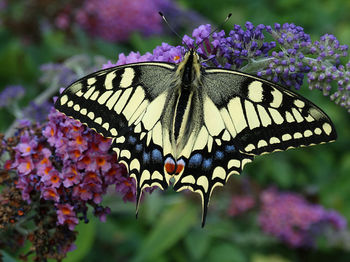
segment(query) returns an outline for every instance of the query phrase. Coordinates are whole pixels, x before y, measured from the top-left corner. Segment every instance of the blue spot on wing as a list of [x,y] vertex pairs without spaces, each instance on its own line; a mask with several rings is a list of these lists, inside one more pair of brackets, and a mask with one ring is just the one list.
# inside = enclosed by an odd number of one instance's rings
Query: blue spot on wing
[[130,142],[128,143],[135,144],[137,140],[135,137],[131,136],[130,135],[128,140]]
[[228,153],[230,153],[236,151],[235,148],[236,147],[232,145],[228,145],[225,147],[225,151]]
[[138,152],[142,151],[143,147],[142,144],[137,144],[135,148],[137,152],[138,150]]
[[205,159],[203,162],[203,168],[205,169],[209,169],[212,165],[212,160],[210,157],[209,159]]
[[199,153],[195,154],[189,159],[189,167],[195,167],[200,165],[202,161],[203,158],[201,154]]
[[150,160],[150,154],[145,152],[143,154],[143,162],[144,164],[149,162]]
[[220,160],[224,158],[224,153],[221,151],[216,151],[215,156],[215,158]]
[[152,151],[152,160],[162,161],[162,153],[159,151],[161,150],[155,149]]

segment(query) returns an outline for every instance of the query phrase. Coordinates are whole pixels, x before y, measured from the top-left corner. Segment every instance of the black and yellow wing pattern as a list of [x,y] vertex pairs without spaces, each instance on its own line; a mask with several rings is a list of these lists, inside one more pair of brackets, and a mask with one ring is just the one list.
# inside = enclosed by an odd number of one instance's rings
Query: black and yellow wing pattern
[[239,174],[246,163],[253,161],[254,156],[301,146],[313,145],[333,141],[337,137],[335,129],[330,119],[320,108],[301,96],[276,84],[254,76],[231,70],[215,68],[201,68],[198,55],[192,49],[186,53],[183,61],[178,65],[160,62],[145,62],[119,66],[96,72],[77,81],[68,87],[60,96],[55,105],[58,110],[68,116],[78,120],[102,135],[113,139],[112,147],[117,152],[120,162],[125,164],[130,174],[137,181],[137,207],[143,188],[157,186],[164,190],[169,186],[170,178],[175,177],[173,188],[177,191],[188,189],[201,195],[203,211],[202,224],[204,226],[209,200],[214,188],[225,184],[231,174]]
[[55,105],[56,109],[68,116],[78,120],[105,137],[113,139],[112,148],[118,153],[119,162],[125,164],[130,175],[137,180],[137,196],[138,202],[143,188],[157,185],[162,189],[166,189],[169,182],[164,174],[163,143],[162,134],[163,130],[162,121],[162,115],[169,90],[167,84],[171,79],[175,66],[167,63],[137,63],[99,71],[89,75],[75,82],[61,94]]

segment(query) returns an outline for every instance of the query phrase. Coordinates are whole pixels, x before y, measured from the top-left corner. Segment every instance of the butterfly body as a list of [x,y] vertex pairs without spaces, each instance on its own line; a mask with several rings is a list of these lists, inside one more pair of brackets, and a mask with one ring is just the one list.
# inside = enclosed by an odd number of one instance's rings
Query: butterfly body
[[65,90],[55,104],[56,108],[63,113],[80,121],[104,136],[113,138],[112,148],[117,152],[120,162],[125,164],[130,174],[137,181],[137,204],[144,188],[154,186],[166,189],[170,183],[170,178],[174,178],[173,188],[177,191],[189,189],[201,195],[203,211],[203,226],[211,193],[215,187],[224,185],[231,174],[240,174],[245,164],[251,162],[255,155],[296,147],[328,142],[336,139],[336,133],[331,121],[325,113],[310,101],[276,84],[257,77],[236,71],[217,68],[203,68],[200,63],[198,54],[192,49],[186,53],[182,62],[177,65],[163,62],[144,62],[114,67],[91,74],[75,82]]

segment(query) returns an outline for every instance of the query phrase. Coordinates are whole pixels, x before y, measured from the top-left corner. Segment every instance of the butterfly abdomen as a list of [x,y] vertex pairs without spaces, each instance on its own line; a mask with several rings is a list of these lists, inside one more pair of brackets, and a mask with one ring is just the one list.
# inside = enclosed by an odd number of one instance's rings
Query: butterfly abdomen
[[179,94],[174,113],[173,126],[174,139],[177,141],[182,137],[186,129],[190,123],[191,115],[192,98],[193,94],[190,90],[186,89]]

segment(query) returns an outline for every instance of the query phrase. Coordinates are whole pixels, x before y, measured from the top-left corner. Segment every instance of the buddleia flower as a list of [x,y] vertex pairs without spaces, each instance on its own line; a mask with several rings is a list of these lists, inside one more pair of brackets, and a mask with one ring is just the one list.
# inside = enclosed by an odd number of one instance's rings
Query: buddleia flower
[[[272,26],[262,24],[255,26],[250,22],[246,22],[244,27],[237,25],[227,34],[223,31],[215,32],[209,37],[212,28],[210,24],[200,26],[193,30],[192,37],[185,35],[182,40],[184,45],[173,46],[163,43],[155,48],[151,53],[142,54],[132,52],[128,55],[120,54],[117,63],[110,62],[104,68],[135,62],[152,61],[159,61],[177,63],[181,62],[186,50],[185,45],[190,48],[197,47],[197,52],[201,57],[203,67],[211,66],[237,70],[255,75],[291,88],[298,89],[307,84],[310,89],[322,90],[324,95],[328,96],[339,105],[350,110],[350,87],[349,83],[350,69],[350,61],[343,66],[342,59],[348,59],[348,46],[340,44],[338,40],[332,35],[326,34],[316,41],[312,41],[310,35],[304,32],[303,28],[292,23],[279,24],[277,23]],[[268,36],[274,40],[266,41]]]
[[303,197],[295,193],[289,192],[280,192],[275,189],[271,188],[262,192],[261,197],[261,210],[258,217],[259,223],[263,231],[278,238],[283,242],[294,248],[307,247],[314,247],[317,237],[323,233],[327,226],[331,226],[334,230],[341,231],[347,228],[347,224],[346,219],[334,210],[327,210],[320,205],[308,203]]

